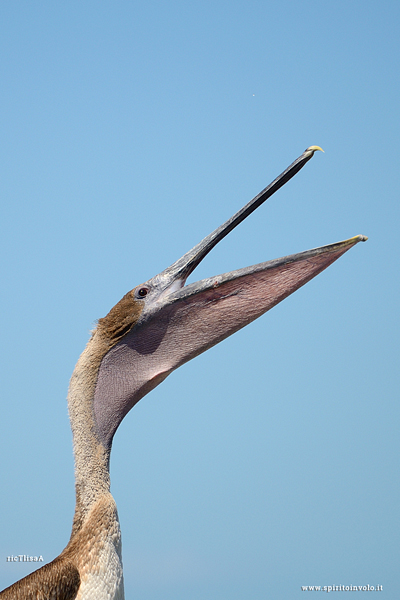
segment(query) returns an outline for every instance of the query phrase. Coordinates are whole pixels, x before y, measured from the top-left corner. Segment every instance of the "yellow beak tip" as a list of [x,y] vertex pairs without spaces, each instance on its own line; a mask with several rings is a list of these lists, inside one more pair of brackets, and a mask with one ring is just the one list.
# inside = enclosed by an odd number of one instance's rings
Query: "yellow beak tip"
[[315,152],[316,151],[320,151],[324,152],[324,151],[321,147],[317,146],[311,146],[309,147],[308,147],[306,151],[311,151]]

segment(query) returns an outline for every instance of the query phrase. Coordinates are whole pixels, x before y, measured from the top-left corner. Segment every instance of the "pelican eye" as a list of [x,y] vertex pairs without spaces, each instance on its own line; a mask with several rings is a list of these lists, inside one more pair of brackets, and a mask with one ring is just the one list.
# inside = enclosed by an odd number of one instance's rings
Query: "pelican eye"
[[149,290],[147,287],[142,287],[137,290],[137,295],[139,298],[143,298],[148,294]]

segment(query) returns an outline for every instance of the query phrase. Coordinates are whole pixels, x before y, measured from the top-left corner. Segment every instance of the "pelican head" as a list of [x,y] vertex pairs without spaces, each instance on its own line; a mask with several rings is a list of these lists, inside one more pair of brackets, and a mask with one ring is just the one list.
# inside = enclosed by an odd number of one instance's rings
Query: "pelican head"
[[237,213],[164,271],[133,289],[99,322],[98,329],[109,340],[108,349],[100,364],[94,399],[94,411],[97,435],[104,447],[110,449],[114,433],[127,412],[146,394],[178,367],[224,339],[264,313],[319,273],[355,244],[365,240],[365,236],[357,236],[341,242],[244,268],[186,285],[186,280],[213,247],[302,168],[320,147],[311,146],[266,188]]

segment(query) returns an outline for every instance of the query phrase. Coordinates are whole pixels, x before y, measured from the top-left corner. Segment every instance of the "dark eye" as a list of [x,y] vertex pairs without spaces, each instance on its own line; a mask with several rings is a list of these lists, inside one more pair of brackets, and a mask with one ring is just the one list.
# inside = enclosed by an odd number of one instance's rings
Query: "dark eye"
[[137,292],[137,296],[140,298],[144,298],[148,293],[148,288],[144,287],[140,288],[139,289]]

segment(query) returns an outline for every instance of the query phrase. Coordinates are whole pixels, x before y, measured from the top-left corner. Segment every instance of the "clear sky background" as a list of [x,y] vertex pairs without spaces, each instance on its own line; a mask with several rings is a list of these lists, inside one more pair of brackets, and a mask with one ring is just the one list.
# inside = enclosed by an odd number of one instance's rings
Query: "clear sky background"
[[74,507],[73,457],[66,401],[69,377],[94,325],[132,287],[163,270],[260,191],[310,144],[323,147],[298,175],[217,247],[196,271],[191,281],[361,234],[370,236],[317,278],[253,324],[175,372],[131,411],[115,436],[111,462],[112,491],[118,506],[122,531],[126,597],[147,600],[237,600],[294,599],[304,597],[301,585],[383,585],[379,598],[399,598],[399,240],[399,39],[400,5],[397,1],[191,1],[92,1],[13,1],[0,5],[1,231],[1,491],[0,590],[31,571],[35,565],[6,563],[7,555],[41,555],[50,562],[69,540]]

